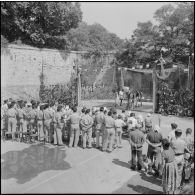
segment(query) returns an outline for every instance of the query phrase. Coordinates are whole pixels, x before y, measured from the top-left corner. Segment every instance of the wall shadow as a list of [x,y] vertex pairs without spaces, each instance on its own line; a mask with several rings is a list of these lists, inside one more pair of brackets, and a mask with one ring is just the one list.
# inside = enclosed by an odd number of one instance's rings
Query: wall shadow
[[117,165],[128,168],[129,169],[130,169],[131,161],[125,162],[121,161],[118,159],[113,159],[112,162]]
[[66,153],[64,149],[59,147],[51,148],[50,148],[45,145],[39,144],[37,145],[32,145],[28,148],[26,148],[20,151],[11,151],[4,153],[6,154],[1,155],[1,179],[8,179],[15,178],[17,181],[17,183],[22,184],[27,182],[36,177],[41,173],[45,171],[54,170],[66,170],[71,168],[70,164],[68,162],[64,161],[65,156],[66,158]]
[[150,188],[145,187],[140,185],[135,185],[135,186],[130,184],[126,185],[130,188],[134,189],[133,190],[142,194],[163,194],[162,191],[154,190]]

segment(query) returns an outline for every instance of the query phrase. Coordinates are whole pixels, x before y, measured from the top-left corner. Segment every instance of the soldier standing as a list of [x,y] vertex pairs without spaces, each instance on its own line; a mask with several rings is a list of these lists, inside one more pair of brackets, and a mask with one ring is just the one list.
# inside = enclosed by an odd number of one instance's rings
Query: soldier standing
[[78,145],[80,130],[80,126],[79,128],[80,122],[80,117],[76,107],[73,107],[72,110],[73,110],[73,114],[71,114],[69,118],[70,124],[70,134],[69,147],[72,147],[74,141],[74,147],[77,147]]
[[108,116],[105,117],[105,139],[103,145],[102,151],[106,151],[107,149],[109,143],[109,147],[108,152],[112,152],[114,139],[115,135],[115,121],[112,117],[112,113],[110,110],[108,113]]
[[49,106],[50,105],[46,104],[44,110],[43,109],[44,123],[44,132],[46,137],[47,135],[46,141],[50,143],[51,143],[51,123],[53,119],[53,115],[52,114],[50,110],[49,112]]
[[87,148],[86,147],[86,143],[88,140],[88,148],[91,148],[92,134],[93,118],[89,115],[90,111],[90,109],[87,109],[84,116],[82,118],[80,122],[81,128],[82,126],[82,131],[83,145],[83,149]]
[[55,112],[54,117],[54,145],[63,146],[64,146],[63,142],[62,141],[62,130],[63,126],[62,115],[62,106],[60,105],[58,105],[57,110],[57,112]]
[[14,109],[15,102],[12,102],[8,107],[7,113],[8,121],[8,132],[9,132],[11,133],[12,131],[12,140],[16,139],[15,138],[15,135],[17,122],[16,118],[17,112],[15,108]]
[[103,140],[104,136],[104,125],[105,121],[104,108],[102,107],[101,106],[100,111],[95,117],[94,124],[95,122],[96,137],[96,148],[98,148],[99,150],[100,146],[100,135],[102,138],[102,145],[103,147],[104,138]]

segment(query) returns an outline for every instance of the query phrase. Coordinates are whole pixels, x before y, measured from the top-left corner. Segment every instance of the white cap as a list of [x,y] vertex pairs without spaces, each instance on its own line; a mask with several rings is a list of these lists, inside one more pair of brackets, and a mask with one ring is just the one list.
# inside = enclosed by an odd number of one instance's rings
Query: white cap
[[154,126],[154,131],[160,132],[160,127],[157,125]]

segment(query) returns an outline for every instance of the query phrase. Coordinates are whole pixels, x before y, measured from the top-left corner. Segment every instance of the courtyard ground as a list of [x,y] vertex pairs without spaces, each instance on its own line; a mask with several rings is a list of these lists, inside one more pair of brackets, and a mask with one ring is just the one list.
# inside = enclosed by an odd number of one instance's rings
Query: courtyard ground
[[[151,176],[146,175],[144,172],[138,172],[130,170],[130,147],[128,141],[124,139],[123,142],[123,148],[114,150],[112,153],[104,153],[94,148],[84,150],[79,147],[77,148],[57,147],[47,144],[44,145],[39,143],[29,144],[7,141],[1,141],[1,193],[15,193],[19,194],[28,193],[123,193],[158,194],[162,193],[161,181]],[[194,133],[194,118],[182,118],[171,116],[161,116],[157,114],[153,114],[153,118],[154,124],[159,124],[159,116],[161,120],[161,131],[164,137],[166,137],[170,131],[170,126],[171,122],[176,122],[183,132],[189,127],[193,129],[193,135]],[[92,100],[90,101],[83,101],[83,105],[88,107],[105,105],[103,106],[113,106],[113,100]],[[140,113],[144,116],[149,112],[152,111],[152,105],[149,103],[144,103]],[[147,144],[144,144],[144,154],[147,150]]]

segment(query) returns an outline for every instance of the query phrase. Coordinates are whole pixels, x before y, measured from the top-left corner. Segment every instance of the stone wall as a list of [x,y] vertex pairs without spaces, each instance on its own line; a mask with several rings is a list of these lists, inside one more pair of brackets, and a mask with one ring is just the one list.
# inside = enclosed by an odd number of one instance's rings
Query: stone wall
[[[20,46],[10,44],[5,46],[1,46],[1,100],[6,99],[10,97],[14,99],[39,99],[40,80],[40,76],[43,71],[45,85],[65,84],[69,81],[71,76],[71,72],[73,71],[74,61],[77,60],[78,65],[81,66],[82,72],[82,79],[84,83],[84,81],[89,85],[93,85],[93,84],[103,67],[109,65],[112,61],[114,56],[112,52],[100,58],[98,58],[91,56],[86,57],[86,52],[80,52],[48,49],[40,49],[24,45]],[[106,76],[100,81],[105,85],[109,86],[112,84],[110,79]],[[109,68],[106,72],[110,72]]]
[[69,52],[57,50],[49,49],[40,49],[32,47],[26,46],[9,45],[5,47],[1,47],[1,99],[12,97],[13,98],[20,98],[33,99],[31,98],[39,99],[40,77],[42,70],[44,75],[44,83],[47,85],[52,85],[58,83],[63,84],[67,83],[70,79],[71,73],[73,71],[74,61],[76,59],[81,55],[77,52]]

